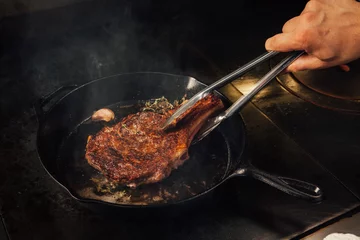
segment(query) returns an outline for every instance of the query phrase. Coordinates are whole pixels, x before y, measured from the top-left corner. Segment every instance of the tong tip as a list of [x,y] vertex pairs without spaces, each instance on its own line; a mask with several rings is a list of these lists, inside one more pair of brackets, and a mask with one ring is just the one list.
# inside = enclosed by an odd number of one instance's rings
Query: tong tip
[[167,130],[175,126],[176,124],[176,120],[175,122],[173,116],[171,116],[171,117],[167,119],[167,120],[161,127],[162,130]]
[[198,99],[197,98],[193,98],[187,101],[176,110],[167,120],[163,125],[161,128],[162,130],[166,130],[176,126],[178,122],[182,119],[184,113],[186,113],[188,109],[189,109],[195,104]]

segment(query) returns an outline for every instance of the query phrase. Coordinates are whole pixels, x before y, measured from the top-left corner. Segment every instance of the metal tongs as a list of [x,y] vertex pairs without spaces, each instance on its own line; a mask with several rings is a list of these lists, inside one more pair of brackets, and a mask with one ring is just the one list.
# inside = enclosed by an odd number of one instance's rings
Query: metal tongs
[[[264,87],[275,77],[288,67],[290,64],[304,53],[304,51],[294,51],[273,68],[257,82],[251,91],[247,94],[241,97],[225,111],[214,117],[209,119],[205,125],[200,129],[195,138],[193,143],[202,140],[206,136],[213,130],[224,120],[230,117],[236,112]],[[236,79],[240,76],[252,69],[256,66],[265,61],[266,61],[275,56],[280,52],[271,51],[261,55],[229,74],[202,90],[196,94],[178,109],[168,118],[163,127],[163,129],[171,128],[174,122],[186,111],[191,107],[198,101],[203,98],[216,89],[217,89]]]

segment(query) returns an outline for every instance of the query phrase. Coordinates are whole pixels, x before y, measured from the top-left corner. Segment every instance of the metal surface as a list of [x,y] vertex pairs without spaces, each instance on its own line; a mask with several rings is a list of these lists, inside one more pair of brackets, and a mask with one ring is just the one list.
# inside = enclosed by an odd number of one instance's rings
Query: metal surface
[[[360,60],[357,60],[349,64],[350,68],[350,72],[345,72],[339,68],[335,67],[328,69],[308,71],[303,71],[296,73],[282,75],[277,77],[278,82],[291,93],[308,102],[323,108],[351,113],[360,113],[360,103],[359,96],[360,96],[359,69]],[[276,61],[271,61],[271,67],[275,66]]]
[[[205,211],[194,211],[181,216],[172,215],[164,219],[147,218],[138,212],[131,215],[137,219],[131,221],[122,210],[114,217],[91,211],[74,199],[48,176],[41,165],[36,152],[36,130],[38,126],[32,105],[33,101],[61,86],[75,84],[82,85],[90,80],[119,73],[139,71],[157,71],[191,76],[204,81],[208,84],[262,53],[264,40],[271,35],[281,31],[281,25],[304,8],[304,1],[234,1],[223,4],[208,1],[204,10],[204,1],[96,1],[5,20],[0,23],[2,35],[1,41],[0,96],[1,127],[0,143],[0,191],[1,211],[11,239],[70,239],[102,239],[106,236],[125,239],[140,239],[155,238],[179,240],[288,239],[298,239],[299,235],[328,225],[331,220],[359,206],[359,199],[353,193],[360,195],[358,172],[360,162],[358,134],[360,120],[357,116],[322,109],[297,97],[274,81],[256,95],[242,110],[242,115],[247,131],[247,145],[245,150],[253,165],[278,175],[286,175],[318,184],[326,194],[324,200],[317,205],[294,198],[251,178],[234,178],[219,188],[209,200],[214,203]],[[268,62],[252,71],[235,83],[245,90],[263,76],[268,70]],[[229,84],[223,92],[233,103],[242,95]]]
[[210,85],[196,94],[191,98],[184,104],[174,112],[164,124],[163,128],[166,129],[178,118],[197,102],[211,92],[229,83],[237,78],[255,67],[261,63],[277,55],[278,52],[271,51],[266,53],[265,53],[254,59],[236,70]]
[[6,229],[5,224],[1,215],[0,216],[0,240],[9,240],[9,237]]
[[252,90],[251,90],[246,94],[241,97],[226,110],[222,113],[208,120],[206,124],[199,132],[196,136],[194,140],[196,142],[201,141],[205,137],[226,119],[230,117],[240,109],[244,104],[248,103],[253,96],[254,96],[261,90],[274,78],[285,69],[294,61],[305,52],[301,51],[300,52],[296,52],[287,57],[279,63],[273,68],[263,77],[256,83]]
[[[358,70],[356,70],[360,68],[360,58],[348,64],[350,70],[346,72],[342,70],[338,67],[334,67],[327,69],[308,71],[301,71],[293,74],[294,81],[298,81],[308,88],[312,90],[317,94],[339,99],[350,101],[356,101],[360,102],[360,74]],[[359,106],[360,109],[360,103]]]
[[[356,237],[360,239],[360,225],[359,227],[360,219],[360,213],[356,213],[345,217],[345,218],[335,222],[328,226],[318,231],[303,238],[301,239],[306,240],[322,240],[324,239],[331,234],[335,233],[339,234],[351,234]],[[344,236],[339,236],[338,239],[345,239],[347,238],[343,235]],[[337,237],[333,237],[334,240]]]
[[230,177],[245,176],[249,175],[254,178],[270,185],[280,190],[285,192],[289,191],[289,186],[292,187],[291,191],[291,195],[301,198],[318,201],[322,200],[323,193],[321,189],[317,186],[310,183],[284,177],[274,176],[264,172],[252,167],[247,167],[249,168],[245,168],[237,169]]

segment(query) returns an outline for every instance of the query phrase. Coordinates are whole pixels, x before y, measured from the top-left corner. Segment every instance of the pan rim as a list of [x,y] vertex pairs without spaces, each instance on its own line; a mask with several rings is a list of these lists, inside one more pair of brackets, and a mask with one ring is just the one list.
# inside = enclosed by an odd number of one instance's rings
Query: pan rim
[[[188,197],[183,199],[171,202],[154,203],[148,204],[128,204],[107,202],[102,200],[93,199],[80,197],[67,187],[61,182],[57,179],[55,175],[51,174],[45,165],[40,155],[39,150],[40,127],[49,112],[51,112],[56,105],[71,94],[80,89],[99,81],[121,76],[132,75],[146,74],[157,75],[186,78],[197,82],[206,87],[208,85],[191,76],[185,75],[157,72],[141,71],[143,72],[132,72],[116,74],[92,80],[86,83],[76,87],[65,94],[56,101],[41,117],[37,115],[38,126],[36,140],[36,150],[40,163],[43,168],[52,179],[59,185],[74,199],[78,201],[83,203],[98,204],[107,205],[112,207],[121,208],[126,208],[130,209],[135,208],[145,208],[149,209],[158,208],[162,208],[185,203],[201,197],[211,192],[231,178],[232,172],[230,171],[224,175],[224,177],[217,183],[208,189],[193,196]],[[241,159],[244,154],[246,143],[246,130],[244,121],[239,122],[243,133],[241,137],[241,150],[238,157],[239,164],[238,162],[236,169],[238,169],[241,164]],[[218,91],[214,91],[227,101],[231,102],[228,98]],[[236,114],[242,119],[241,113]]]

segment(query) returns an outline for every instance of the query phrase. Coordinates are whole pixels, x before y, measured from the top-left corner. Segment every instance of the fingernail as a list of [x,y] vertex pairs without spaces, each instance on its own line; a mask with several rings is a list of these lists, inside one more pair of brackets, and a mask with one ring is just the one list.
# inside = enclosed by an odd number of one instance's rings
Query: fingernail
[[350,71],[350,67],[348,65],[344,64],[343,65],[339,65],[340,69],[345,72],[349,72]]

